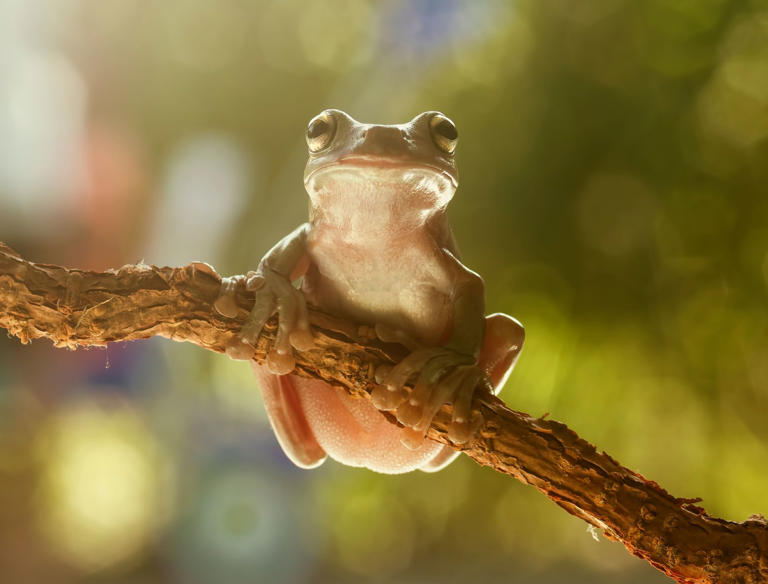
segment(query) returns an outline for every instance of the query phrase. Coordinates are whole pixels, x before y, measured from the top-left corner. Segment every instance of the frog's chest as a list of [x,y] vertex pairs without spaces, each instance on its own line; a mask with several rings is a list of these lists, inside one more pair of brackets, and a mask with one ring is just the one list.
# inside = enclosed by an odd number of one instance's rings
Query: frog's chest
[[450,323],[452,312],[450,308],[453,288],[450,266],[443,252],[426,233],[396,240],[357,242],[333,232],[325,233],[315,233],[309,244],[311,267],[305,283],[305,290],[310,301],[330,311],[344,315],[361,322],[387,324],[419,336],[425,342],[438,343]]

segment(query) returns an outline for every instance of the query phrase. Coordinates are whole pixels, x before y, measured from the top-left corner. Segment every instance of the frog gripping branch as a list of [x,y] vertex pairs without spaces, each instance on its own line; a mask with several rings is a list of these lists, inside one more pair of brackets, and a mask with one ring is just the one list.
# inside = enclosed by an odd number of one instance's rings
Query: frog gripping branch
[[311,120],[306,134],[310,155],[304,179],[312,204],[309,221],[280,241],[248,275],[222,279],[209,265],[197,262],[178,269],[139,265],[96,273],[30,262],[0,243],[0,325],[25,343],[35,338],[51,338],[55,346],[72,348],[158,336],[188,342],[253,363],[272,426],[284,451],[299,467],[316,467],[328,456],[353,466],[364,466],[381,472],[436,471],[449,463],[460,453],[534,487],[561,506],[681,583],[768,583],[768,522],[759,515],[740,523],[710,517],[694,500],[675,498],[655,483],[626,468],[558,422],[511,411],[495,395],[513,367],[523,343],[523,327],[507,315],[484,316],[483,279],[461,264],[444,212],[459,182],[453,156],[458,135],[452,122],[438,112],[425,112],[407,124],[392,126],[361,124],[339,110],[327,110]]
[[[300,467],[311,468],[321,464],[327,455],[350,466],[360,466],[387,473],[440,470],[458,456],[453,449],[424,439],[436,411],[446,402],[453,403],[453,417],[447,432],[454,443],[466,443],[483,420],[471,410],[472,396],[481,378],[494,393],[501,388],[523,346],[523,328],[516,320],[500,313],[485,317],[483,280],[461,264],[444,211],[459,183],[454,157],[458,134],[453,122],[439,112],[425,112],[408,123],[394,126],[362,124],[339,110],[326,110],[311,120],[306,133],[309,156],[303,180],[311,202],[310,220],[278,242],[247,277],[226,278],[216,306],[223,315],[231,314],[229,299],[239,281],[255,294],[255,302],[241,336],[227,351],[234,358],[251,359],[253,344],[268,318],[277,310],[279,323],[275,345],[264,365],[254,366],[272,427],[287,456]],[[383,365],[377,373],[380,383],[372,393],[373,402],[355,399],[327,383],[290,374],[294,367],[293,348],[307,350],[313,346],[307,315],[307,302],[335,315],[372,325],[381,340],[399,340],[410,348],[410,354],[391,367]],[[411,377],[419,377],[412,392],[406,394],[404,386]],[[391,425],[380,411],[390,411],[401,426]],[[300,279],[300,290],[292,284]]]

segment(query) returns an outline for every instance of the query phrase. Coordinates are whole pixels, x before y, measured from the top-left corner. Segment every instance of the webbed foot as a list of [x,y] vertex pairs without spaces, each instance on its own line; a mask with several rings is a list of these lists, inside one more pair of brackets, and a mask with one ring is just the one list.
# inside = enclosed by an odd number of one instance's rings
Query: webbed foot
[[237,288],[244,285],[247,290],[254,292],[254,304],[247,319],[240,332],[239,342],[227,348],[227,354],[234,359],[251,359],[254,352],[253,348],[267,320],[276,312],[278,313],[278,330],[274,346],[267,356],[266,365],[271,372],[280,375],[290,373],[295,367],[293,348],[300,350],[308,350],[315,345],[310,331],[306,303],[303,293],[294,287],[286,277],[268,268],[262,268],[258,271],[250,272],[246,275],[223,278],[220,294],[213,306],[224,316],[233,317],[238,313],[234,298]]
[[[411,348],[412,352],[393,367],[382,366],[376,373],[377,386],[372,393],[373,404],[381,410],[394,411],[398,421],[406,427],[402,439],[403,444],[411,448],[418,448],[422,443],[435,415],[445,403],[453,403],[452,422],[448,429],[448,436],[454,442],[460,444],[468,442],[483,422],[480,412],[472,412],[472,402],[476,387],[486,374],[476,365],[474,356],[464,354],[447,347],[421,347],[403,334],[393,335],[391,331],[377,328],[380,338],[388,342],[396,340]],[[405,385],[417,373],[418,378],[410,394],[406,396]]]

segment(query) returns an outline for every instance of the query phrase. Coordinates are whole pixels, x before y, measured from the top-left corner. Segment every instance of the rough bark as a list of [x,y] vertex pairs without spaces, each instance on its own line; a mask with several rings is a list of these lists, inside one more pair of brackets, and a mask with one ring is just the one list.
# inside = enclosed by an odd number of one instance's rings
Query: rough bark
[[[629,551],[681,583],[768,583],[768,522],[760,515],[739,523],[711,517],[693,500],[673,497],[657,484],[626,468],[579,437],[564,424],[511,410],[486,391],[479,391],[474,405],[482,412],[484,423],[470,444],[455,445],[446,437],[451,405],[443,406],[427,436],[462,451],[477,462],[531,485],[572,514],[601,530],[608,538],[622,542]],[[244,289],[237,292],[239,316],[226,319],[211,308],[219,293],[220,278],[208,265],[197,263],[178,268],[132,265],[100,273],[27,262],[0,242],[0,325],[24,343],[36,338],[48,338],[58,347],[90,346],[157,336],[189,342],[222,354],[237,338],[237,333],[248,312],[252,298]],[[310,314],[317,348],[297,354],[296,374],[322,379],[365,399],[374,387],[374,369],[381,363],[395,363],[405,355],[404,347],[378,342],[370,327],[343,321],[313,309]],[[274,342],[276,325],[273,319],[257,341],[255,360],[263,360]]]

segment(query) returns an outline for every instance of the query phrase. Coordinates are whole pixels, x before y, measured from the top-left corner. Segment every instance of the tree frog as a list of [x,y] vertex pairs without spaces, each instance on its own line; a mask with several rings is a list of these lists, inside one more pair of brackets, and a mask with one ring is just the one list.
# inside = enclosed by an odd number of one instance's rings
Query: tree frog
[[[446,207],[458,187],[458,174],[454,156],[458,135],[454,122],[436,110],[423,113],[403,125],[362,124],[340,110],[329,109],[312,118],[305,133],[309,154],[303,181],[310,200],[309,220],[277,243],[248,275],[224,279],[216,307],[223,315],[234,316],[233,290],[242,283],[255,294],[255,305],[241,332],[242,343],[228,351],[233,358],[251,358],[252,345],[267,319],[277,310],[279,323],[275,347],[263,365],[253,364],[270,422],[286,455],[300,468],[318,467],[328,456],[343,463],[385,473],[440,470],[459,454],[454,449],[424,438],[432,419],[443,403],[454,404],[449,439],[460,444],[469,440],[481,419],[470,409],[476,384],[485,375],[496,393],[504,383],[521,351],[525,332],[518,321],[504,314],[484,315],[484,280],[462,264],[446,215]],[[307,317],[307,302],[351,321],[373,325],[382,340],[403,342],[412,352],[393,368],[377,371],[377,386],[370,401],[351,397],[344,391],[317,380],[290,375],[294,365],[293,348],[304,351],[313,345]],[[392,411],[402,426],[391,424],[380,411]],[[407,396],[403,384],[415,378],[414,390]]]

